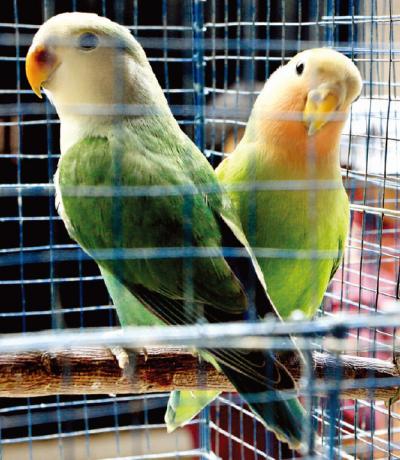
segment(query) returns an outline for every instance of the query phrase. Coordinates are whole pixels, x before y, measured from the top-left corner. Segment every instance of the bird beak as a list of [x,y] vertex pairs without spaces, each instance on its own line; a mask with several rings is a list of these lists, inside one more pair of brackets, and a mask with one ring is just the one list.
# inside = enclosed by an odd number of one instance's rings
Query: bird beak
[[42,98],[41,89],[43,85],[50,77],[59,65],[58,59],[55,53],[45,46],[41,45],[36,46],[32,45],[29,50],[26,59],[26,73],[28,81],[32,89],[39,98]]
[[338,91],[336,89],[321,85],[319,88],[311,90],[308,94],[306,104],[303,113],[303,120],[308,130],[308,135],[311,136],[318,132],[326,123],[332,119],[339,105]]

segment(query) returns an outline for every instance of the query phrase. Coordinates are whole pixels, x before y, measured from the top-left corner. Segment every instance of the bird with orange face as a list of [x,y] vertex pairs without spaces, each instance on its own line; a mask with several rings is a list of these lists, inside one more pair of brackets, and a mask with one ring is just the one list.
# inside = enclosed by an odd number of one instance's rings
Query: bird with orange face
[[[344,55],[331,49],[322,48],[307,50],[298,54],[271,75],[255,102],[243,137],[234,151],[225,158],[216,170],[219,181],[225,185],[239,215],[244,231],[261,267],[271,298],[282,317],[287,320],[295,311],[297,317],[312,318],[318,310],[329,283],[341,263],[349,229],[349,201],[342,182],[340,163],[340,137],[352,103],[361,94],[362,80],[357,67]],[[192,413],[197,413],[219,394],[208,392],[202,397],[189,391],[172,393],[167,413],[168,425],[175,427],[186,423]]]
[[356,66],[346,56],[331,49],[322,48],[303,51],[292,58],[289,63],[275,71],[266,83],[255,103],[243,137],[233,153],[222,162],[217,169],[218,179],[229,188],[248,184],[254,190],[240,191],[232,190],[231,195],[245,232],[258,257],[271,297],[283,318],[287,318],[298,309],[307,317],[312,317],[320,305],[329,282],[340,264],[346,242],[349,225],[349,201],[342,182],[340,163],[340,137],[352,103],[359,96],[362,86],[361,76]]

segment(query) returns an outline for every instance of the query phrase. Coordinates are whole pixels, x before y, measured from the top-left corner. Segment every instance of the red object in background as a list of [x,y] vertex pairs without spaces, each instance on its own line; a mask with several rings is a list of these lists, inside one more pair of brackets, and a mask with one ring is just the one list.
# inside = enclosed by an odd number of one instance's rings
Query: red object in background
[[[363,314],[371,314],[395,308],[398,303],[396,282],[399,271],[398,251],[400,234],[399,222],[392,218],[355,211],[354,210],[350,235],[350,241],[345,260],[344,273],[340,270],[336,275],[330,289],[333,297],[330,307],[332,312],[343,311],[347,313]],[[360,350],[357,355],[368,356],[388,360],[392,359],[392,352],[395,332],[393,328],[382,328],[378,330],[364,329],[357,331],[352,331],[348,340],[353,341],[348,348]],[[357,427],[364,431],[386,429],[388,417],[383,413],[372,409],[370,404],[358,403],[356,416],[354,407],[355,401],[351,400],[342,401],[343,413],[343,419],[351,426],[357,423]],[[369,199],[379,203],[379,189],[370,187],[368,191]],[[355,196],[352,200],[363,203],[364,189],[356,189]],[[390,191],[385,191],[385,199],[390,202]],[[379,345],[379,349],[373,350],[374,345]]]

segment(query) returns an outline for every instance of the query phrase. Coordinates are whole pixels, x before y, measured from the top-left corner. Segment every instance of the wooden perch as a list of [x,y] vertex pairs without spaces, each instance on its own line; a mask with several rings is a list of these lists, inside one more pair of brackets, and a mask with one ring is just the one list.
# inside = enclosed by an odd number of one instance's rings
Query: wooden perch
[[[21,397],[44,396],[59,394],[114,394],[160,392],[178,389],[214,388],[223,391],[232,391],[233,387],[225,377],[208,364],[203,362],[199,363],[199,359],[188,351],[180,349],[148,349],[146,354],[142,352],[132,355],[131,360],[133,368],[123,371],[119,366],[116,358],[108,348],[94,348],[65,349],[52,352],[38,352],[12,353],[0,355],[0,397]],[[400,372],[392,362],[375,359],[342,355],[339,368],[334,357],[321,353],[314,353],[313,357],[316,389],[319,382],[336,386],[335,380],[329,380],[329,376],[339,375],[338,381],[344,386],[349,379],[356,388],[349,388],[342,390],[339,397],[355,399],[387,399],[395,394],[396,389],[393,384],[388,384],[388,378],[400,377]],[[285,363],[297,381],[301,378],[301,367],[298,362]],[[376,381],[371,380],[376,388],[366,388],[366,378],[380,379]],[[321,390],[318,394],[327,394]]]

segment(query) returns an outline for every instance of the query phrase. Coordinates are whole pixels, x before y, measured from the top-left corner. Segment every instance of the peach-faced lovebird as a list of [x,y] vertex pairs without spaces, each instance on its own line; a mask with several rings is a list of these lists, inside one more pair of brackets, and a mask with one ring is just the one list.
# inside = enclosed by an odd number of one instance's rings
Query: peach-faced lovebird
[[[239,214],[244,231],[255,252],[264,275],[270,297],[284,320],[298,309],[309,319],[316,313],[329,283],[341,262],[349,225],[349,202],[342,183],[339,159],[339,143],[341,133],[352,103],[361,93],[362,81],[358,69],[347,57],[331,49],[323,48],[301,52],[271,75],[255,103],[243,138],[234,151],[219,166],[216,171],[219,180],[228,187],[249,187],[250,191],[231,191],[230,195]],[[172,393],[167,412],[169,427],[181,426],[217,396],[218,392],[207,391],[202,398],[198,392],[177,391]]]
[[[136,320],[129,310],[143,305],[165,323],[175,325],[240,321],[250,318],[263,318],[268,314],[281,318],[267,294],[264,279],[228,197],[223,192],[209,163],[176,122],[142,48],[126,28],[93,14],[69,13],[55,16],[42,25],[35,36],[26,60],[27,77],[34,91],[39,95],[42,87],[55,106],[61,122],[61,154],[55,179],[58,210],[70,235],[95,259],[105,277],[123,326]],[[280,392],[296,387],[292,377],[272,351],[221,349],[199,350],[217,364],[264,422],[281,439],[296,447],[300,445],[305,411],[294,395]],[[242,257],[228,257],[222,247],[233,247]]]

